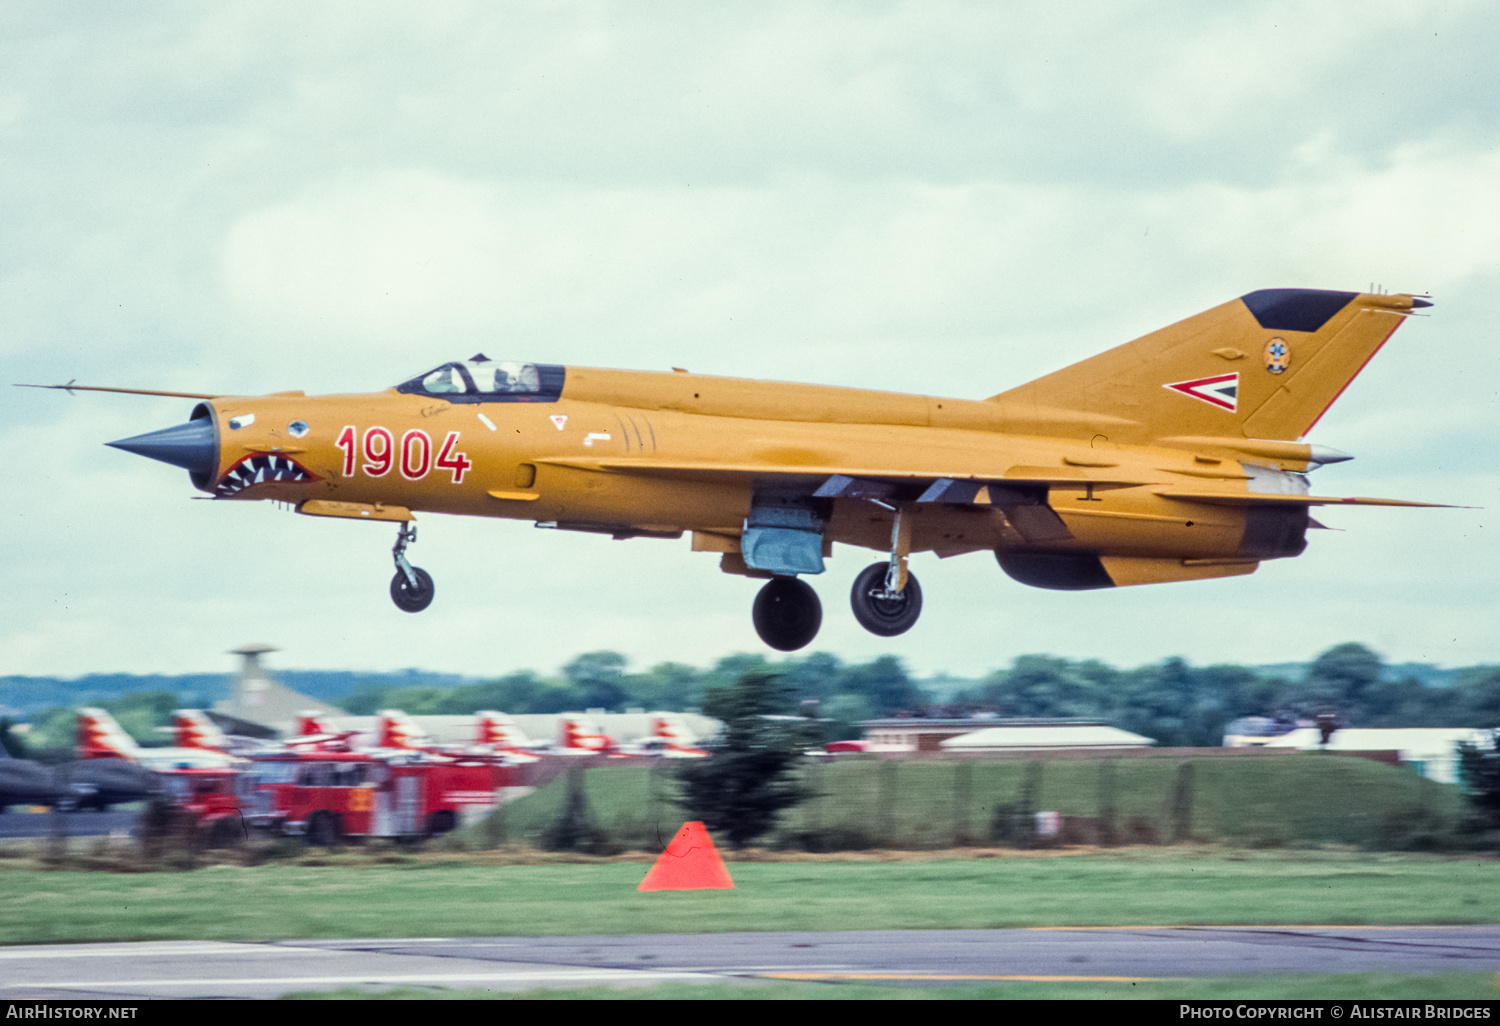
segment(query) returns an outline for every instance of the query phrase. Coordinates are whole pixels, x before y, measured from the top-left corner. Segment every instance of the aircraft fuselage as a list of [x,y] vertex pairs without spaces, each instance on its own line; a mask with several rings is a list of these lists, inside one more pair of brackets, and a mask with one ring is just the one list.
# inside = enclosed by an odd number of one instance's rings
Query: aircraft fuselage
[[[1243,495],[1269,478],[1280,488],[1304,491],[1309,447],[1286,443],[1283,458],[1249,473],[1220,446],[1204,444],[1197,451],[1113,443],[1099,431],[1087,439],[1016,433],[1009,427],[1067,429],[1063,415],[1049,422],[1032,411],[1014,412],[993,403],[672,374],[569,369],[563,395],[555,402],[455,403],[392,391],[367,395],[224,397],[199,407],[213,420],[219,441],[217,465],[209,488],[225,498],[280,500],[318,514],[387,520],[389,510],[490,516],[651,536],[694,531],[705,548],[740,534],[758,487],[815,489],[832,475],[877,477],[917,496],[934,476],[963,480],[1051,479],[1046,497],[1072,536],[1049,538],[1045,549],[1090,551],[1128,558],[1255,560],[1295,554],[1296,545],[1268,545],[1246,534],[1246,509],[1163,497],[1171,490]],[[1028,545],[994,503],[912,503],[910,551],[949,554]],[[893,512],[859,498],[833,498],[824,539],[876,550],[889,548]],[[292,480],[279,461],[292,461],[312,479]],[[348,503],[371,509],[345,510],[331,504]],[[631,405],[608,401],[629,394]],[[1122,487],[1119,478],[1147,482]]]

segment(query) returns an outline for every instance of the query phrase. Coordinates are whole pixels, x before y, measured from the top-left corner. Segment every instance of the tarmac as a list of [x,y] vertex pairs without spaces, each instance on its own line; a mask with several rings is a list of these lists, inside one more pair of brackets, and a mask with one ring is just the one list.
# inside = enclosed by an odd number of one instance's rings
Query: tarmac
[[1054,981],[1121,983],[1189,977],[1272,973],[1447,972],[1500,972],[1500,926],[1345,927],[1320,925],[1284,925],[833,932],[545,937],[395,938],[240,943],[184,941],[0,947],[0,999],[80,999],[273,998],[291,992],[357,988],[375,991],[406,987],[523,991],[535,989],[649,986],[665,982],[750,984],[767,980],[931,986],[965,982]]
[[[140,817],[139,811],[111,811],[106,812],[80,811],[60,814],[65,835],[71,837],[98,836],[126,836],[132,834]],[[53,816],[46,812],[12,812],[0,813],[0,839],[7,839],[48,836],[53,828]]]

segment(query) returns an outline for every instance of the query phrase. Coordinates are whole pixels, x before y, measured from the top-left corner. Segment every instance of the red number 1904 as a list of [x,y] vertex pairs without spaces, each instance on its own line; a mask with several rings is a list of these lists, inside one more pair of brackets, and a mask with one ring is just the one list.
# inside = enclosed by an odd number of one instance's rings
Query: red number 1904
[[383,477],[396,466],[405,480],[415,481],[423,479],[433,467],[449,471],[454,485],[460,484],[473,465],[465,453],[457,450],[460,432],[449,431],[434,460],[434,442],[425,431],[415,429],[404,432],[398,446],[391,431],[384,427],[377,426],[366,429],[361,440],[357,438],[357,429],[352,425],[343,428],[335,443],[343,453],[343,477],[355,477],[357,457],[363,455],[362,472],[371,477]]

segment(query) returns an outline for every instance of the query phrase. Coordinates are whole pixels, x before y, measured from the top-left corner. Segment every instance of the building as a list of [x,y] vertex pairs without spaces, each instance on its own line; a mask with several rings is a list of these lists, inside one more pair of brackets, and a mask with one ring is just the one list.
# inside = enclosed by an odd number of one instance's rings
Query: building
[[864,730],[865,750],[872,752],[941,752],[941,743],[948,739],[972,732],[982,726],[989,726],[1001,722],[992,717],[938,718],[902,717],[863,721],[859,724]]
[[1086,749],[1102,751],[1114,751],[1147,748],[1154,744],[1154,739],[1117,728],[1103,721],[1075,720],[1038,720],[1009,721],[948,739],[941,744],[941,750],[950,753],[991,753]]
[[868,752],[901,752],[994,753],[1073,749],[1122,750],[1148,747],[1154,743],[1153,739],[1116,728],[1102,720],[1066,718],[1002,718],[981,716],[947,719],[898,718],[863,721]]
[[266,644],[248,644],[230,652],[242,657],[242,665],[235,679],[232,697],[214,704],[213,714],[262,727],[283,734],[294,734],[297,716],[307,712],[342,715],[342,710],[281,685],[272,679],[261,662],[261,656],[278,650]]
[[1267,749],[1374,753],[1391,752],[1395,761],[1432,780],[1452,784],[1458,782],[1459,743],[1488,745],[1493,731],[1469,728],[1344,728],[1335,730],[1325,748],[1319,728],[1311,726],[1300,726],[1277,736],[1226,734],[1225,745],[1229,747],[1259,746]]

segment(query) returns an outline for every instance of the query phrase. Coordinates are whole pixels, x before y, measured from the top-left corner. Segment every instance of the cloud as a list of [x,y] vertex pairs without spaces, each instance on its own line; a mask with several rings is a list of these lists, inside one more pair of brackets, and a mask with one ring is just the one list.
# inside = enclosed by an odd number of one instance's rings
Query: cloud
[[245,328],[302,349],[313,339],[341,353],[358,343],[367,366],[377,354],[394,362],[417,347],[440,359],[435,343],[531,346],[530,357],[648,368],[693,359],[729,373],[845,375],[851,353],[873,344],[890,354],[918,342],[947,369],[905,383],[864,374],[852,383],[950,391],[980,375],[1000,383],[1043,372],[1252,288],[1293,284],[1356,289],[1378,280],[1397,290],[1438,291],[1496,271],[1499,258],[1488,241],[1500,234],[1500,152],[1425,145],[1400,149],[1380,168],[1339,161],[1264,188],[1211,184],[1135,190],[986,180],[956,186],[898,182],[849,185],[818,177],[780,179],[752,187],[599,187],[581,183],[538,184],[458,177],[427,169],[343,174],[238,218],[223,245],[223,286]]
[[[67,380],[199,390],[379,390],[440,361],[477,352],[592,366],[668,368],[982,398],[1259,287],[1430,289],[1435,316],[1406,325],[1318,428],[1320,442],[1357,451],[1358,462],[1319,472],[1319,489],[1495,506],[1500,490],[1483,447],[1500,389],[1500,358],[1490,340],[1500,220],[1500,92],[1493,59],[1500,29],[1487,4],[889,3],[423,5],[227,3],[201,9],[109,8],[83,20],[46,9],[9,15],[0,38],[0,225],[0,355],[12,380]],[[190,503],[184,474],[98,445],[182,420],[190,403],[16,392],[0,410],[0,469],[25,492],[6,512],[17,586],[0,599],[0,665],[32,670],[204,668],[218,651],[255,637],[278,639],[300,665],[423,665],[472,673],[552,667],[582,650],[616,646],[643,662],[757,648],[746,611],[755,583],[724,576],[680,542],[613,543],[491,521],[430,517],[417,555],[439,581],[432,615],[411,618],[390,608],[387,532],[282,515],[264,504]],[[930,608],[895,650],[833,612],[870,554],[841,550],[818,585],[829,609],[821,645],[858,659],[898,650],[916,666],[978,672],[1040,647],[1131,662],[1180,651],[1197,659],[1259,659],[1261,635],[1222,623],[1280,623],[1274,658],[1310,655],[1348,623],[1443,662],[1493,657],[1495,558],[1479,512],[1342,511],[1306,554],[1242,579],[1078,597],[1032,592],[1003,577],[989,556],[918,561]]]

